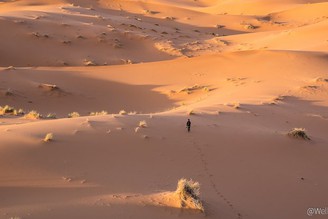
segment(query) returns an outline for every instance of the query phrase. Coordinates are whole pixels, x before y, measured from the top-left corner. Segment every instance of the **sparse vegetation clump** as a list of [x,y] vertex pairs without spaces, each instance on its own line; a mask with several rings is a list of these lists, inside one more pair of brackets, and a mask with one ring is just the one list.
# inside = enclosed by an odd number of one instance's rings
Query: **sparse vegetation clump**
[[24,111],[22,109],[18,109],[18,110],[13,107],[12,107],[8,105],[7,105],[3,107],[1,105],[0,108],[0,115],[12,115],[16,116],[20,115],[24,115]]
[[285,98],[285,96],[278,96],[274,98],[273,101],[277,102],[278,101],[283,101]]
[[136,111],[132,111],[127,114],[129,115],[136,115],[138,113]]
[[90,116],[97,116],[108,115],[108,112],[103,110],[104,111],[96,112],[92,112],[91,111]]
[[127,112],[125,110],[121,110],[119,113],[119,115],[127,115]]
[[180,207],[185,208],[191,208],[200,210],[204,213],[204,208],[202,203],[200,199],[200,185],[199,183],[192,180],[188,180],[183,178],[178,181],[177,189],[176,189],[175,193],[178,197],[180,201]]
[[80,117],[80,114],[77,112],[72,112],[68,114],[68,118],[75,118]]
[[147,128],[147,124],[145,120],[139,122],[139,127],[143,128]]
[[158,12],[149,10],[144,10],[144,13],[147,14],[156,14]]
[[121,61],[125,64],[133,64],[133,61],[129,59],[121,59]]
[[226,27],[224,25],[220,25],[218,24],[214,26],[219,29]]
[[26,114],[25,113],[23,109],[19,109],[17,110],[15,109],[13,113],[13,115],[17,116],[22,115]]
[[42,117],[42,115],[36,111],[34,110],[31,111],[24,116],[25,119],[41,119]]
[[233,103],[226,103],[223,105],[234,108],[235,109],[240,109],[241,107],[240,103],[237,102]]
[[48,142],[53,141],[54,135],[53,137],[53,133],[50,133],[46,134],[46,135],[43,140],[44,142]]
[[56,119],[57,117],[56,118],[56,114],[52,113],[49,113],[46,117],[46,119]]
[[14,96],[15,95],[13,91],[9,88],[8,90],[7,88],[7,90],[3,92],[4,96]]
[[54,84],[50,84],[44,83],[43,84],[39,84],[39,86],[37,87],[41,88],[51,91],[57,90],[60,88],[56,85]]
[[5,69],[8,70],[15,70],[17,69],[13,66],[9,66]]
[[311,140],[307,134],[306,133],[304,128],[294,128],[288,132],[288,136],[295,138],[306,140]]
[[203,88],[204,93],[205,92],[210,92],[211,90],[209,87],[205,86]]
[[244,25],[245,30],[246,29],[253,30],[257,28],[257,27],[251,24],[248,24]]
[[233,106],[233,108],[238,109],[240,109],[241,108],[240,103],[234,103]]
[[15,109],[12,107],[8,105],[7,105],[3,107],[0,106],[0,115],[11,114],[13,114]]
[[171,20],[172,21],[176,19],[175,17],[169,16],[164,18],[167,20]]
[[191,94],[193,91],[202,90],[207,92],[210,91],[209,87],[207,86],[203,86],[196,84],[190,87],[186,87],[180,90],[179,93],[186,92],[187,94]]
[[190,110],[190,112],[189,110],[187,114],[190,115],[196,115],[196,114],[194,110]]
[[84,61],[84,65],[87,66],[96,66],[97,65],[94,61],[85,59]]
[[314,80],[317,82],[328,82],[328,78],[319,78],[321,77],[317,78]]

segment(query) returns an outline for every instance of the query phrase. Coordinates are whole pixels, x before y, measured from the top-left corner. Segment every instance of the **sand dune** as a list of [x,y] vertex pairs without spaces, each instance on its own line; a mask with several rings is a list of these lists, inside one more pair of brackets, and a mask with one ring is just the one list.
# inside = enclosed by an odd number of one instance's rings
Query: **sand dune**
[[[311,207],[325,208],[328,178],[324,173],[327,165],[328,95],[328,32],[328,2],[295,0],[282,1],[216,1],[212,0],[182,1],[163,0],[145,1],[119,0],[112,1],[70,0],[18,0],[14,1],[0,1],[0,172],[0,218],[42,219],[47,218],[176,218],[273,219],[308,218],[307,209]],[[200,195],[196,192],[204,211],[183,201],[176,191],[180,178],[191,179],[200,183]],[[192,121],[191,132],[187,132],[185,124],[188,118]],[[306,136],[292,131],[304,132]]]

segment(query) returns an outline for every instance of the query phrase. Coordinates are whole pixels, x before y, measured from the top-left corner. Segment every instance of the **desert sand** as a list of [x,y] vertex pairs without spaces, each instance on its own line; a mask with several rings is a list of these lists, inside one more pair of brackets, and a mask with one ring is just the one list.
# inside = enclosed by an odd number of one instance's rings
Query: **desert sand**
[[[201,218],[218,219],[297,219],[308,218],[307,209],[315,207],[328,207],[328,174],[328,1],[318,0],[217,0],[152,0],[80,0],[1,0],[0,5],[0,135],[0,219],[112,218],[163,219],[168,218],[191,219]],[[191,179],[200,183],[200,199],[204,207],[204,212],[189,206],[182,206],[175,192],[180,178]],[[309,139],[296,138],[287,134],[294,128],[303,128]],[[189,117],[192,123],[191,132],[187,132],[185,123]]]

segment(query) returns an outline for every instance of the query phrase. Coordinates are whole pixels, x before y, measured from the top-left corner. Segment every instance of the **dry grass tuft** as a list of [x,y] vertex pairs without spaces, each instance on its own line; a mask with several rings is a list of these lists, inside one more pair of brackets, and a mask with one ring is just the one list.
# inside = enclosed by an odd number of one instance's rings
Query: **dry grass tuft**
[[52,133],[48,133],[48,135],[47,133],[43,140],[44,142],[48,142],[53,141],[53,139],[54,137]]
[[285,99],[285,96],[280,96],[282,95],[278,96],[272,99],[273,102],[277,102],[282,101]]
[[13,114],[15,110],[14,108],[8,105],[7,105],[3,107],[0,106],[0,115],[11,114]]
[[33,110],[31,111],[23,117],[26,119],[41,119],[42,117],[42,115],[36,111]]
[[80,117],[80,114],[77,112],[72,112],[68,114],[68,118],[75,118]]
[[87,66],[96,66],[97,64],[93,61],[85,59],[84,61],[84,65]]
[[13,107],[12,107],[8,105],[7,105],[3,107],[0,106],[0,115],[13,115],[15,116],[24,115],[24,111],[22,109],[18,109],[18,110]]
[[244,29],[246,29],[251,30],[249,29],[253,30],[258,28],[258,27],[251,24],[246,24],[245,26],[244,24]]
[[48,84],[45,83],[41,84],[37,87],[51,91],[58,90],[59,90],[59,87],[57,85],[53,84]]
[[15,109],[12,114],[12,115],[16,116],[20,116],[25,114],[24,110],[22,109],[15,110],[17,109]]
[[90,116],[99,116],[108,115],[108,112],[103,110],[104,111],[96,112],[92,112],[91,111]]
[[314,80],[317,82],[328,82],[328,78],[319,78],[321,77],[317,78]]
[[237,102],[233,103],[226,103],[223,105],[234,108],[235,109],[240,109],[241,107],[240,103]]
[[196,115],[196,114],[194,110],[190,110],[190,112],[189,110],[187,114],[190,115]]
[[133,64],[133,61],[129,59],[122,59],[120,60],[124,63],[122,64]]
[[311,140],[306,133],[304,128],[293,128],[293,129],[289,131],[287,135],[291,137],[305,140]]
[[17,69],[13,66],[9,66],[5,69],[8,70],[15,70]]
[[4,96],[14,96],[15,95],[13,91],[9,88],[8,90],[7,88],[7,90],[3,92]]
[[159,12],[148,10],[144,10],[144,13],[147,14],[155,14],[159,13]]
[[240,103],[234,103],[233,106],[234,109],[240,109],[241,108]]
[[136,111],[132,111],[127,114],[129,115],[136,115],[138,113]]
[[207,86],[203,86],[196,84],[195,85],[188,87],[186,87],[182,89],[179,91],[177,92],[179,93],[186,92],[184,93],[190,94],[195,91],[202,90],[206,92],[207,92],[211,91],[209,87]]
[[119,115],[127,115],[127,112],[125,110],[121,110],[119,113]]
[[145,120],[139,122],[139,127],[143,128],[147,128],[147,124]]
[[183,178],[178,181],[178,185],[176,190],[175,193],[178,197],[179,198],[181,207],[197,209],[203,212],[204,212],[204,208],[199,196],[200,196],[200,185],[198,182],[194,182],[192,179],[188,180]]
[[49,113],[46,117],[46,119],[56,119],[57,117],[56,118],[56,114],[52,113]]

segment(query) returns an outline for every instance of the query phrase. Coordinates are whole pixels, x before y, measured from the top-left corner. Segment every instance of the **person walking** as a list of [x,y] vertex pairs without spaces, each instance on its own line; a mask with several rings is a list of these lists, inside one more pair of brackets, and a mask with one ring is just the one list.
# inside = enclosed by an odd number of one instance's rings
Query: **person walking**
[[191,129],[191,122],[189,118],[186,124],[186,126],[189,133]]

